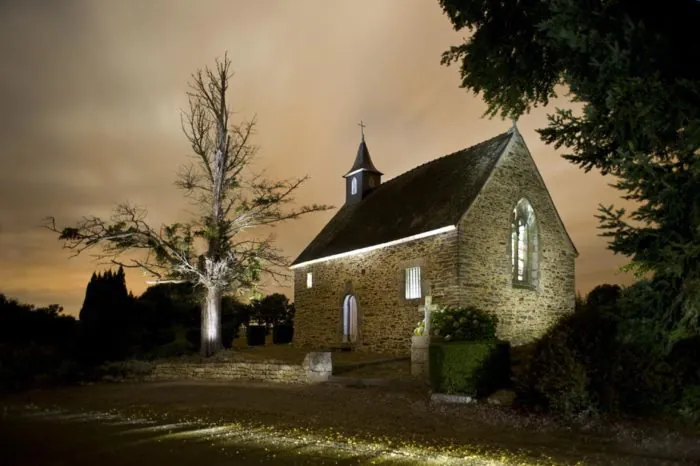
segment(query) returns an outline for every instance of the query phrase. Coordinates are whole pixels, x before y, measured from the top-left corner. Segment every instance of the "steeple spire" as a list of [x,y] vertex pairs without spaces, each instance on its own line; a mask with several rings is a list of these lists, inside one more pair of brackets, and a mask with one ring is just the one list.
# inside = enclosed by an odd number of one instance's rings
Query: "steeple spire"
[[361,141],[352,168],[343,176],[346,180],[346,203],[352,203],[359,202],[381,183],[381,177],[383,174],[374,166],[365,140],[364,129],[367,126],[361,121],[358,125],[361,129]]
[[364,171],[377,174],[382,176],[382,174],[374,165],[371,159],[369,151],[363,134],[362,140],[358,148],[357,154],[351,169],[345,176],[347,176],[355,172]]

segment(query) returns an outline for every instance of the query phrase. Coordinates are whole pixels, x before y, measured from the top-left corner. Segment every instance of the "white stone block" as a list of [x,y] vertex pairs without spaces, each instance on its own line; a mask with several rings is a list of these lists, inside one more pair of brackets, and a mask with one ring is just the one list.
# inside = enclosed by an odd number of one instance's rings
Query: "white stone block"
[[475,403],[476,401],[473,397],[464,395],[452,395],[436,393],[432,393],[430,399],[432,403],[439,403],[462,404],[466,404]]

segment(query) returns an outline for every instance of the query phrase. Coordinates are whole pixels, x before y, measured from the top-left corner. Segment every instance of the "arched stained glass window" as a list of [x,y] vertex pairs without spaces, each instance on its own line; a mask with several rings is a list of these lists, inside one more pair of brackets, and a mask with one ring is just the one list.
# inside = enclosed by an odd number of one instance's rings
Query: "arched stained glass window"
[[353,176],[351,180],[351,194],[353,195],[357,194],[357,188],[358,190],[357,183],[357,178]]
[[513,283],[523,285],[536,286],[538,278],[538,235],[535,214],[533,209],[529,201],[523,198],[517,204],[512,213],[511,236],[511,259]]

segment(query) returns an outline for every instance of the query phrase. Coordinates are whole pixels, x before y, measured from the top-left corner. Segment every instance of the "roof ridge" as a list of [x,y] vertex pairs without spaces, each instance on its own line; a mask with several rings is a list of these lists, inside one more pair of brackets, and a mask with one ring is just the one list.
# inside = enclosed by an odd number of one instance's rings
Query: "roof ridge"
[[421,168],[425,166],[444,159],[465,152],[469,151],[477,147],[488,144],[494,140],[504,136],[508,134],[512,134],[512,130],[510,129],[505,132],[491,138],[453,152],[436,158],[425,162],[410,169],[400,174],[381,183],[376,189],[380,188],[382,186],[392,182]]

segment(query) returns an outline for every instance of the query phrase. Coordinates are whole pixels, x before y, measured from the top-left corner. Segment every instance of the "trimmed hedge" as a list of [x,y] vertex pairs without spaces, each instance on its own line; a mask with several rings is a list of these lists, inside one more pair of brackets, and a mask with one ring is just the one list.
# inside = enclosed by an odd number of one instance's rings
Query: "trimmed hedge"
[[294,331],[294,327],[291,325],[280,324],[273,327],[273,344],[287,344],[292,342],[293,338]]
[[267,328],[262,325],[248,325],[246,334],[247,340],[247,346],[260,346],[265,345],[265,341],[267,333]]
[[429,348],[430,368],[430,379],[433,390],[439,393],[458,394],[479,397],[487,396],[497,390],[508,386],[510,377],[510,347],[509,343],[496,340],[484,340],[482,341],[469,341],[432,343]]

